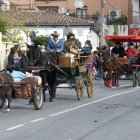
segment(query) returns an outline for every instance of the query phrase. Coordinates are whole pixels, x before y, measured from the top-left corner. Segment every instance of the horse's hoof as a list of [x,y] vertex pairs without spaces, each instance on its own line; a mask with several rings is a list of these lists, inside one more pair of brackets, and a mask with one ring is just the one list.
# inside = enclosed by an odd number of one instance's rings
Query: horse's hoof
[[42,101],[45,103],[48,101],[44,100]]
[[8,108],[5,110],[8,112],[11,110]]
[[33,104],[33,99],[30,99],[29,101],[29,105]]
[[54,98],[50,98],[49,101],[50,102],[54,102]]

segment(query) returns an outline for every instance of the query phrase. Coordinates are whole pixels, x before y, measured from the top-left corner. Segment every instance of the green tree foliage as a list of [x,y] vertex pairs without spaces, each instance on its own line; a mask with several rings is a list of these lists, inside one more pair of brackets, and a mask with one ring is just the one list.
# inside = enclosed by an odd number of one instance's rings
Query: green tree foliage
[[7,34],[8,30],[12,27],[13,24],[12,23],[9,19],[9,18],[4,15],[0,13],[0,31],[2,34],[3,35]]
[[121,18],[114,19],[112,22],[113,25],[126,25],[127,23],[127,21],[125,17],[119,17]]
[[50,36],[46,36],[40,35],[41,36],[37,36],[37,37],[33,39],[33,42],[38,45],[46,45],[48,42],[50,38]]
[[10,31],[5,34],[7,35],[3,35],[3,41],[6,42],[18,43],[22,43],[25,42],[20,33],[20,30],[16,29],[17,30],[10,30]]

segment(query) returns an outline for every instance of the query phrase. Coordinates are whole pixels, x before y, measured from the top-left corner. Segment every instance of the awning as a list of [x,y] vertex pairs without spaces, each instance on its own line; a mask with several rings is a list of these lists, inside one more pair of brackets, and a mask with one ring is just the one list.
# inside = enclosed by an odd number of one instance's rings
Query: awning
[[117,35],[108,35],[110,36],[106,36],[105,39],[109,41],[118,42],[140,42],[140,36],[131,35],[125,36],[121,35],[123,36]]

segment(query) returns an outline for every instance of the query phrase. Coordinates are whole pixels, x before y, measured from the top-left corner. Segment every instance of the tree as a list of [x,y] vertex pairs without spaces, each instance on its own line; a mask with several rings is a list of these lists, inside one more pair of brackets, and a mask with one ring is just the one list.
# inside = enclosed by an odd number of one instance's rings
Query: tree
[[0,13],[0,31],[2,34],[3,35],[7,34],[9,30],[12,26],[13,25],[11,21],[10,22],[9,18],[4,15],[5,14]]

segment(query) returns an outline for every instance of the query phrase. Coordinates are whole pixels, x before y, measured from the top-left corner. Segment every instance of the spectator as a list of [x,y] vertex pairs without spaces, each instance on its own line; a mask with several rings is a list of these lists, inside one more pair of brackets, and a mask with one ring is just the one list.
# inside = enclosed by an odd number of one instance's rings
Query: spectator
[[35,37],[36,39],[36,33],[34,29],[30,34],[30,39],[32,43]]

